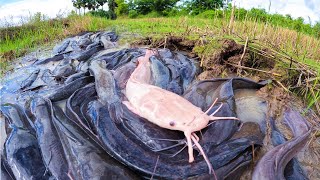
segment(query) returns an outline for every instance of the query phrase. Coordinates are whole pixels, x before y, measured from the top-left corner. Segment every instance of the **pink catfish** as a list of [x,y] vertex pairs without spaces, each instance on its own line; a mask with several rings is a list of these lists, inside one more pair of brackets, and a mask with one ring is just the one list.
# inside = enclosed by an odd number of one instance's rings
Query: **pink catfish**
[[198,144],[199,138],[194,132],[199,131],[208,125],[209,121],[213,120],[228,119],[238,120],[234,117],[216,117],[212,116],[221,108],[221,106],[214,112],[210,115],[206,115],[213,106],[217,100],[217,98],[209,109],[204,113],[200,108],[195,106],[187,100],[180,96],[171,92],[149,84],[151,80],[151,74],[149,58],[154,54],[151,50],[147,50],[145,56],[138,58],[138,66],[131,75],[126,85],[126,96],[129,101],[122,101],[131,111],[153,123],[163,128],[182,131],[187,139],[189,159],[190,163],[194,161],[192,140],[203,156],[209,168],[209,173],[214,172],[210,162],[199,143]]

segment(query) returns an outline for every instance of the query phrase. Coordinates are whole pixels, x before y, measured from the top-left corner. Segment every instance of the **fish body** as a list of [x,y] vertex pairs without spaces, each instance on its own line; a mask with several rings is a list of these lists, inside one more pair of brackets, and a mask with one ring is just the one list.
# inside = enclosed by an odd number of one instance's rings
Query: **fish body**
[[204,118],[206,117],[204,113],[200,108],[195,106],[187,100],[171,92],[149,84],[151,80],[151,74],[149,58],[153,54],[149,51],[147,51],[146,56],[138,58],[139,64],[135,71],[131,75],[127,83],[126,90],[126,96],[131,104],[128,108],[137,114],[147,119],[151,122],[159,126],[167,129],[185,131],[187,126],[189,132],[199,131],[208,124],[210,118]]
[[209,173],[214,173],[213,168],[208,158],[205,154],[204,151],[198,142],[200,138],[193,132],[199,131],[207,126],[207,125],[210,120],[226,119],[238,119],[233,117],[215,117],[213,116],[218,110],[214,112],[209,116],[198,107],[193,105],[192,103],[180,96],[171,92],[149,84],[151,80],[150,57],[155,54],[150,50],[147,50],[145,56],[138,59],[138,66],[131,75],[126,86],[126,96],[129,100],[123,102],[129,109],[138,115],[159,126],[166,129],[182,131],[187,139],[189,159],[189,163],[194,161],[192,141],[193,141],[203,156],[209,168]]
[[298,152],[304,147],[307,142],[309,136],[311,131],[309,130],[308,132],[301,136],[293,139],[292,140],[285,143],[274,148],[263,156],[260,160],[255,168],[252,178],[254,180],[265,180],[278,179],[285,180],[283,172],[286,165],[296,154]]
[[[302,150],[308,141],[311,131],[308,125],[304,119],[302,122],[301,118],[297,118],[298,116],[291,111],[287,109],[285,112],[285,118],[289,118],[291,117],[290,121],[287,120],[288,125],[291,129],[295,137],[289,141],[275,147],[265,154],[260,160],[254,170],[252,178],[254,180],[263,180],[278,179],[285,180],[284,171],[286,166],[294,157],[298,152]],[[278,139],[277,134],[273,133],[273,139]]]
[[54,122],[58,127],[58,131],[60,131],[62,136],[66,141],[64,145],[66,149],[70,149],[70,154],[75,162],[75,168],[80,175],[77,175],[77,179],[110,179],[110,177],[113,179],[138,179],[136,174],[135,174],[129,169],[125,166],[118,162],[107,154],[106,155],[104,150],[95,138],[90,132],[86,132],[83,128],[67,117],[62,110],[57,106],[53,106],[54,112]]
[[42,180],[49,179],[50,177],[47,172],[44,164],[42,159],[41,150],[38,144],[36,136],[33,131],[31,127],[27,125],[28,121],[25,115],[17,105],[10,104],[0,106],[1,111],[5,116],[7,121],[9,121],[11,131],[5,142],[5,157],[16,179],[37,179]]
[[[136,110],[133,110],[139,115],[147,119],[151,122],[161,127],[173,130],[185,131],[186,126],[190,132],[198,131],[202,129],[208,124],[209,118],[205,119],[205,115],[203,111],[198,107],[195,106],[185,99],[171,92],[167,91],[155,86],[144,84],[136,83],[128,81],[127,85],[127,89],[130,89],[130,91],[126,91],[127,95],[129,101]],[[201,117],[204,117],[202,120]],[[138,92],[140,93],[133,93]]]
[[43,159],[47,167],[56,179],[61,180],[69,179],[68,174],[69,169],[68,164],[66,160],[62,144],[59,137],[56,129],[53,123],[52,116],[52,109],[50,105],[49,101],[41,98],[37,98],[32,101],[32,106],[31,110],[33,114],[36,118],[35,124],[37,135],[38,142],[41,149]]

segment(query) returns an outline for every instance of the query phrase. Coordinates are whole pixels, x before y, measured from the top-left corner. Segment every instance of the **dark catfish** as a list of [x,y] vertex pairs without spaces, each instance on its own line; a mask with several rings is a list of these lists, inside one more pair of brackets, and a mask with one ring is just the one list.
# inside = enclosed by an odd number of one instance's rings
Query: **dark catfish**
[[[308,178],[306,175],[299,162],[296,158],[294,158],[289,161],[284,170],[284,176],[286,180],[297,180],[295,179],[307,180]],[[284,136],[277,128],[273,119],[270,119],[270,122],[272,130],[271,136],[273,145],[275,147],[282,144],[286,142],[286,138]]]
[[308,123],[305,118],[303,118],[301,114],[297,111],[293,110],[292,108],[286,107],[285,111],[283,113],[283,120],[286,125],[289,126],[292,131],[294,135],[295,136],[299,136],[304,134],[309,130],[309,126]]
[[87,130],[92,130],[94,129],[93,125],[91,121],[87,121],[86,117],[84,116],[82,111],[81,110],[82,105],[89,102],[86,101],[91,101],[92,97],[95,97],[97,93],[96,92],[94,83],[90,83],[84,87],[79,89],[68,98],[66,105],[66,113],[68,117],[74,120],[78,123],[82,125],[83,127],[89,129]]
[[183,89],[186,90],[194,79],[194,78],[198,71],[194,61],[193,61],[185,56],[181,54],[177,53],[176,55],[176,59],[179,60],[180,68],[179,70],[180,74],[183,84]]
[[90,67],[91,72],[93,72],[95,80],[95,88],[100,101],[104,104],[107,102],[114,102],[119,100],[119,97],[117,97],[117,89],[115,89],[116,85],[112,74],[110,70],[105,69],[106,65],[105,61],[99,61],[95,60],[97,61],[92,61]]
[[41,94],[43,94],[45,98],[47,98],[54,102],[56,101],[60,101],[61,100],[66,99],[72,95],[75,91],[93,81],[93,77],[81,77],[83,78],[76,79],[76,80],[64,85],[59,86],[58,88],[52,88],[48,90],[42,91]]
[[40,69],[36,70],[26,79],[26,80],[22,82],[21,87],[22,90],[32,85],[32,84],[37,78],[39,74],[40,70]]
[[75,71],[76,73],[75,68],[73,64],[73,61],[69,59],[66,59],[63,61],[58,65],[56,67],[53,71],[53,75],[56,79],[58,78],[62,78],[64,79],[69,76],[75,73]]
[[108,54],[99,55],[96,57],[94,57],[94,60],[102,60],[106,62],[106,65],[108,69],[112,69],[119,63],[119,59],[121,59],[127,51],[126,49],[118,51],[117,51],[106,53]]
[[64,57],[64,55],[63,54],[60,54],[56,55],[52,57],[41,60],[35,62],[34,65],[40,65],[45,64],[49,62],[59,61],[63,59]]
[[100,43],[95,46],[91,47],[91,48],[81,52],[75,54],[70,57],[71,59],[79,61],[84,61],[88,60],[91,56],[103,49],[103,45],[102,47]]
[[24,114],[20,112],[21,108],[15,108],[18,106],[14,105],[6,104],[1,106],[1,112],[8,118],[5,120],[9,121],[11,131],[5,143],[5,157],[16,178],[19,179],[36,179],[34,180],[43,179],[49,179],[50,176],[46,172],[46,167],[43,162],[40,148],[37,140],[36,135],[32,129],[28,129],[25,125],[29,122]]
[[169,85],[170,77],[170,76],[168,68],[155,56],[151,56],[150,59],[151,66],[152,78],[154,82],[152,84],[156,86],[160,87],[163,89],[167,89],[168,83]]
[[138,179],[136,175],[130,170],[125,166],[121,164],[108,155],[91,134],[86,133],[79,125],[68,119],[60,108],[54,105],[55,124],[59,127],[59,131],[64,135],[67,140],[67,148],[71,149],[72,156],[73,156],[78,167],[81,177],[80,179]]
[[34,66],[29,66],[31,67],[24,67],[16,70],[11,74],[7,76],[6,75],[3,79],[2,85],[4,85],[0,88],[1,98],[6,93],[10,93],[17,94],[19,91],[24,89],[28,87],[37,79],[39,72],[39,68],[38,68]]
[[142,55],[140,54],[144,53],[139,49],[127,49],[127,53],[119,59],[116,61],[118,62],[116,66],[113,68],[112,69],[114,70],[119,68],[130,62],[136,62],[137,58],[138,57]]
[[69,170],[67,162],[64,154],[63,147],[53,122],[52,116],[53,114],[51,107],[51,102],[42,98],[37,98],[32,101],[31,110],[36,119],[34,123],[36,128],[38,142],[42,153],[43,159],[46,165],[52,174],[56,179],[69,179],[68,174]]
[[80,71],[82,72],[78,72],[69,76],[65,81],[64,83],[66,84],[70,83],[75,80],[89,75],[90,74],[86,71],[87,72]]
[[108,53],[97,57],[93,59],[96,60],[101,60],[106,62],[106,68],[111,70],[112,69],[114,70],[122,66],[131,61],[135,61],[135,59],[143,54],[143,51],[140,49],[124,49],[122,50]]
[[136,64],[132,62],[130,62],[121,67],[116,70],[115,69],[114,77],[118,87],[121,89],[125,89],[126,85],[127,82],[130,76],[136,67]]
[[70,39],[67,39],[65,40],[61,43],[55,46],[52,51],[54,55],[55,54],[59,54],[62,53],[66,50],[70,43]]
[[1,166],[0,179],[3,180],[14,180],[16,179],[11,169],[11,168],[8,163],[2,155],[1,156]]
[[[291,159],[301,150],[303,149],[307,142],[309,138],[311,131],[308,127],[309,126],[305,125],[305,129],[301,132],[305,132],[301,135],[297,136],[290,140],[282,144],[275,147],[265,154],[260,160],[254,170],[253,175],[253,179],[285,179],[284,175],[284,171],[286,166]],[[294,127],[300,124],[300,123],[295,122],[300,120],[296,118],[292,118],[288,123],[290,123],[289,127]],[[292,129],[293,132],[295,128]]]
[[180,95],[184,92],[194,79],[198,73],[198,69],[195,62],[179,53],[173,53],[169,51],[171,50],[166,49],[162,49],[157,51],[159,54],[150,58],[152,67],[154,83],[153,84],[176,93]]

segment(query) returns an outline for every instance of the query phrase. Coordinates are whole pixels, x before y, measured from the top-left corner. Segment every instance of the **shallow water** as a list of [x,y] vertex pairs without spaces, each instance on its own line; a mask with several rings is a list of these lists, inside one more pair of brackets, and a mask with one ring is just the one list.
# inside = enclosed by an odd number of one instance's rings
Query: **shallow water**
[[267,104],[266,100],[260,97],[258,97],[256,91],[252,90],[237,90],[235,93],[235,98],[237,106],[236,112],[239,119],[243,122],[255,122],[259,124],[262,131],[262,132],[266,132],[266,128],[267,110],[268,112]]
[[[262,116],[262,114],[266,116],[266,135],[264,139],[264,145],[256,155],[254,162],[252,162],[252,166],[245,172],[241,178],[242,180],[251,179],[251,174],[255,166],[259,160],[265,153],[269,151],[274,147],[272,143],[271,134],[271,128],[269,118],[273,118],[275,122],[276,128],[284,135],[287,140],[293,139],[293,134],[289,127],[284,123],[283,116],[284,110],[288,107],[297,112],[300,113],[311,126],[312,132],[314,132],[320,128],[320,119],[316,115],[311,109],[306,109],[302,101],[298,98],[290,95],[281,88],[275,88],[271,90],[264,88],[259,91],[257,95],[259,99],[263,99],[267,113],[265,114],[258,113],[256,117]],[[320,139],[315,137],[311,132],[310,138],[307,144],[302,150],[297,153],[296,157],[305,173],[310,180],[316,179],[320,179]],[[249,100],[243,100],[246,101],[250,101],[253,99]],[[255,108],[253,106],[248,108]],[[260,103],[258,99],[257,103]]]

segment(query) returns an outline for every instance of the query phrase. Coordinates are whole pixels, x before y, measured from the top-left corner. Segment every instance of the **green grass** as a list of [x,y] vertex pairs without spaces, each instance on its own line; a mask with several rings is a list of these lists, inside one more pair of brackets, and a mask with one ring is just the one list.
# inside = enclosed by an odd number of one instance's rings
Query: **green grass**
[[[198,47],[198,50],[205,49],[205,56],[209,56],[220,47],[214,43],[219,39],[226,38],[230,38],[241,44],[245,44],[245,39],[249,38],[248,50],[257,53],[261,53],[265,48],[270,49],[271,54],[265,55],[275,59],[278,63],[277,67],[285,69],[293,62],[292,67],[296,68],[296,73],[307,73],[306,78],[302,80],[305,82],[309,79],[307,88],[301,87],[297,89],[293,89],[296,93],[301,94],[307,99],[310,107],[319,103],[320,91],[319,83],[320,71],[320,40],[314,37],[297,31],[279,27],[266,23],[260,23],[256,21],[245,20],[237,21],[231,21],[227,18],[211,18],[211,19],[196,17],[145,18],[132,19],[124,18],[120,18],[116,20],[110,20],[100,17],[71,15],[67,18],[54,21],[39,21],[16,28],[14,32],[7,29],[0,29],[0,34],[8,33],[0,38],[0,66],[3,70],[9,61],[25,54],[42,45],[53,43],[57,40],[85,31],[109,30],[113,30],[122,35],[121,42],[134,41],[143,37],[150,37],[156,40],[170,35],[179,36],[192,40],[196,40],[205,39],[210,42],[206,47]],[[285,82],[282,78],[273,77],[281,82]],[[291,84],[284,84],[290,89]],[[282,72],[286,74],[287,70]],[[292,78],[290,76],[284,78]],[[312,75],[308,71],[313,73]]]

